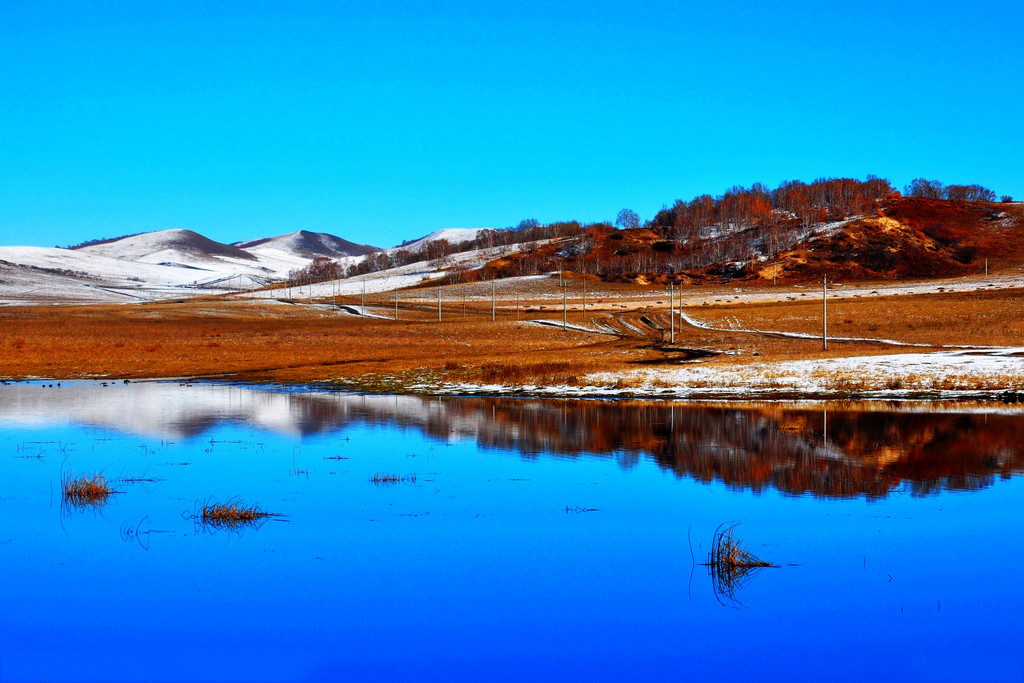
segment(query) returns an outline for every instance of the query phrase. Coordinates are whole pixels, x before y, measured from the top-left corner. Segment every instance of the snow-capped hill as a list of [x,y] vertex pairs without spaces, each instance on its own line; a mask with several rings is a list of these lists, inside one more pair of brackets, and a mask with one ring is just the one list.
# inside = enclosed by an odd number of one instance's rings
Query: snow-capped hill
[[224,257],[249,261],[256,261],[257,257],[238,247],[219,243],[191,230],[171,229],[140,234],[101,243],[80,247],[79,250],[125,260],[143,260],[151,262],[150,257],[156,254],[166,255],[169,261],[178,261],[174,256],[175,252],[204,257]]
[[308,259],[317,257],[338,258],[348,256],[360,256],[379,249],[373,246],[357,244],[327,233],[318,233],[303,230],[279,236],[235,243],[231,246],[253,253],[260,253],[271,250]]
[[445,240],[454,245],[468,241],[475,240],[479,233],[490,228],[444,228],[419,239],[403,244],[396,248],[404,249],[413,252],[421,250],[429,243],[441,240]]

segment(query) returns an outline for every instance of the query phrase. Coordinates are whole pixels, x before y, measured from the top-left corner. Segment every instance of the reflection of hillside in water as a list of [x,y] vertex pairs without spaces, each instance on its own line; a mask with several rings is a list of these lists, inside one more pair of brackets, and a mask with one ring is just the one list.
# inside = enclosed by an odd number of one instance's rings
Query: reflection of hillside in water
[[656,402],[576,401],[354,395],[345,393],[271,390],[212,384],[184,387],[164,382],[106,386],[83,382],[52,389],[26,384],[0,387],[0,424],[52,425],[73,422],[159,438],[194,437],[222,424],[239,424],[283,434],[307,435],[326,434],[360,424],[398,428],[414,428],[439,439],[470,438],[484,447],[516,451],[526,457],[592,454],[613,457],[626,468],[645,456],[679,476],[757,491],[773,489],[792,494],[883,497],[898,487],[919,496],[943,490],[972,491],[991,484],[996,476],[1008,477],[1024,471],[1024,414],[1013,412],[967,412],[933,404],[836,404],[827,410],[814,404],[696,404]]
[[[1024,425],[1024,416],[1017,414],[892,410],[850,404],[838,409],[787,407],[781,404],[737,407],[694,404],[627,403],[587,401],[553,402],[477,399],[444,402],[444,411],[464,426],[476,414],[480,445],[516,450],[527,455],[546,453],[571,456],[586,453],[613,455],[626,467],[648,454],[663,468],[700,481],[721,481],[732,487],[759,491],[769,488],[792,494],[810,493],[826,497],[868,496],[880,498],[899,488],[918,496],[945,490],[971,491],[991,484],[996,476],[1007,477],[1024,472],[1024,444],[1019,436]],[[439,423],[432,433],[444,437],[447,428]]]

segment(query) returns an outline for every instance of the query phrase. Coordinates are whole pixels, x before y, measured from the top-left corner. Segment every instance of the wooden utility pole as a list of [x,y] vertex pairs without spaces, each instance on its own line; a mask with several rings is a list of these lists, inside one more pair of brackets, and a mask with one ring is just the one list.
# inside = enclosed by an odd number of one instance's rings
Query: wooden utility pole
[[674,301],[674,283],[670,282],[670,306],[669,310],[670,322],[670,344],[674,344],[674,310],[675,306]]
[[361,308],[361,315],[365,315],[365,301],[366,289],[365,276],[362,280]]
[[567,330],[567,292],[569,285],[568,283],[563,283],[561,286],[563,290],[563,331]]
[[441,290],[441,286],[439,283],[437,290],[438,317],[438,322],[442,322],[442,311]]
[[827,350],[827,279],[827,275],[823,277],[823,332],[822,336],[823,346],[823,350]]
[[586,321],[586,283],[585,274],[581,274],[582,290],[582,308],[583,318],[584,324]]
[[495,281],[492,277],[492,312],[491,310],[492,316],[492,321],[495,321],[496,298],[495,289]]
[[398,307],[399,301],[398,290],[397,286],[394,291],[395,301],[395,320],[398,321],[399,319],[399,312]]

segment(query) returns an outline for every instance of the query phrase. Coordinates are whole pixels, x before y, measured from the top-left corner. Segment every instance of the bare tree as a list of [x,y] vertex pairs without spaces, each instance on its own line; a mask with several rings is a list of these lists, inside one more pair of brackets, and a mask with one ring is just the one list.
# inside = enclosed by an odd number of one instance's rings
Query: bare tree
[[621,228],[635,228],[639,227],[640,219],[639,215],[635,211],[625,208],[618,212],[615,225]]

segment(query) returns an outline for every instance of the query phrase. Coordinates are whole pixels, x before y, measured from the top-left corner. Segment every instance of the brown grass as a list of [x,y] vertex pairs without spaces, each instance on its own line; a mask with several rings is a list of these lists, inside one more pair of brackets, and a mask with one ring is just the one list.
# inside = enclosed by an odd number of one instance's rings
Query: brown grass
[[252,525],[260,521],[278,515],[266,511],[256,505],[247,506],[240,500],[233,500],[226,503],[207,503],[202,506],[199,517],[202,523],[217,527],[238,527]]
[[713,534],[712,548],[707,561],[716,595],[724,605],[726,600],[733,606],[739,604],[735,597],[735,593],[749,583],[760,569],[776,566],[759,558],[749,551],[742,542],[734,538],[733,531],[738,524],[733,524],[729,526],[720,525]]
[[[1024,309],[1021,290],[987,290],[982,286],[980,290],[965,292],[934,291],[924,295],[886,295],[884,290],[855,298],[838,289],[830,291],[828,309],[830,337],[862,337],[891,339],[906,343],[933,345],[1019,345],[1024,343]],[[727,327],[730,321],[742,328],[821,335],[821,289],[815,290],[791,291],[796,300],[748,305],[736,304],[702,308],[689,311],[698,319],[717,327]],[[879,346],[877,351],[888,353],[900,350],[890,346]],[[848,342],[835,342],[841,346],[830,351],[841,353]]]
[[[445,290],[445,321],[438,323],[432,293],[403,293],[401,321],[347,316],[302,305],[216,299],[125,305],[0,307],[0,365],[6,379],[95,377],[112,378],[229,377],[236,380],[279,382],[333,382],[374,391],[399,390],[414,384],[428,386],[443,382],[496,383],[509,385],[580,384],[589,373],[626,371],[648,366],[689,361],[688,348],[727,352],[700,362],[734,364],[768,360],[808,359],[922,350],[863,342],[835,342],[826,353],[817,339],[796,339],[728,330],[705,330],[677,323],[675,344],[670,348],[662,343],[668,336],[667,299],[661,289],[604,284],[589,293],[585,315],[579,301],[570,302],[569,323],[618,329],[620,338],[531,324],[526,319],[537,316],[561,322],[561,301],[556,278],[520,296],[518,322],[511,296],[499,301],[497,321],[490,321],[489,285],[463,285]],[[966,293],[932,292],[925,296],[873,296],[830,300],[830,335],[886,338],[928,344],[1024,345],[1024,319],[1020,290],[987,290]],[[683,288],[689,314],[718,328],[738,327],[817,334],[820,330],[820,293],[810,288],[788,292],[808,296],[785,301],[786,289],[754,288],[737,294],[732,287],[715,289]],[[761,302],[747,295],[776,291],[781,301]],[[547,310],[526,315],[521,311],[544,304]],[[385,312],[389,307],[386,297],[372,303]],[[466,317],[461,316],[463,295],[468,299]]]
[[117,492],[112,489],[102,473],[97,473],[90,475],[81,475],[76,477],[70,472],[63,475],[61,481],[62,501],[66,506],[79,508],[92,507],[100,507],[106,504],[111,495]]

